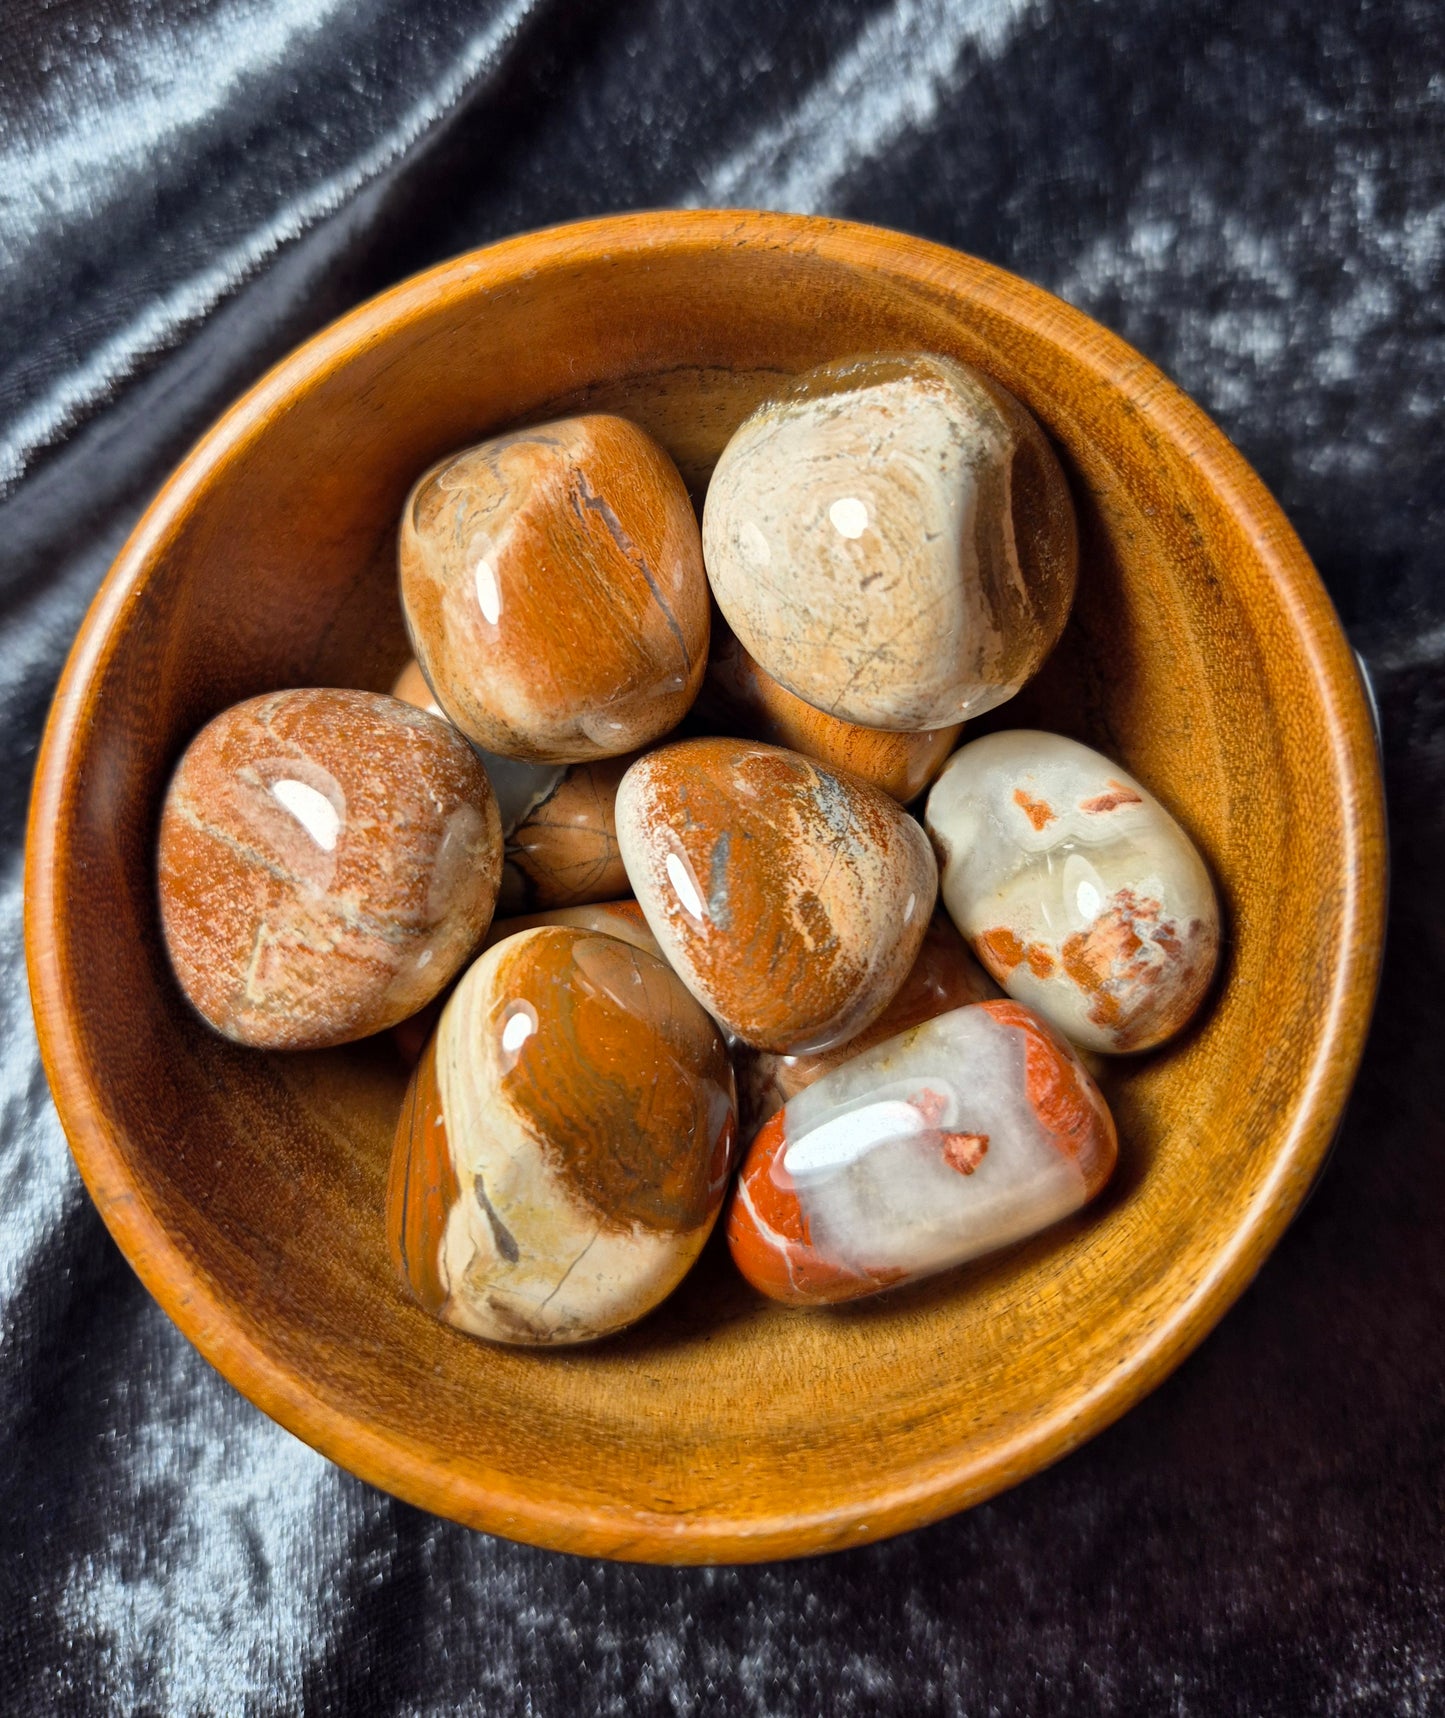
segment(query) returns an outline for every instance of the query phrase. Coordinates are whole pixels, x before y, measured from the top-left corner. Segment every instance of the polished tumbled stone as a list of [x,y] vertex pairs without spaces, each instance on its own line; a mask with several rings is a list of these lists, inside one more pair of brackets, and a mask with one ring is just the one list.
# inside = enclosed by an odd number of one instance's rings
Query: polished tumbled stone
[[760,1131],[747,1154],[727,1224],[732,1258],[753,1285],[772,1298],[804,1306],[856,1299],[950,1268],[1033,1234],[1082,1207],[1108,1181],[1118,1151],[1108,1107],[1070,1046],[1030,1011],[1008,999],[971,1004],[935,1018],[848,1060],[792,1098]]
[[269,1048],[317,1048],[379,1032],[413,1014],[439,993],[477,947],[491,919],[500,874],[501,838],[495,801],[482,765],[450,724],[393,698],[357,691],[304,688],[255,698],[225,711],[201,730],[182,757],[165,796],[159,840],[160,919],[172,964],[185,994],[213,1027],[238,1042]]
[[684,1276],[713,1228],[731,1171],[737,1131],[733,1080],[722,1036],[663,961],[613,936],[546,926],[510,937],[484,953],[458,985],[412,1078],[397,1133],[388,1192],[388,1227],[394,1259],[407,1285],[429,1311],[461,1330],[507,1344],[544,1345],[586,1341],[622,1329],[658,1304]]
[[862,1031],[885,1009],[908,975],[933,910],[937,885],[934,858],[920,826],[888,794],[788,751],[752,742],[713,738],[678,742],[647,754],[630,767],[617,794],[618,839],[634,894],[667,958],[705,1008],[736,1038],[760,1048],[791,1053],[826,1049]]
[[707,493],[702,534],[708,575],[718,606],[748,653],[781,685],[832,717],[885,730],[935,730],[975,716],[1010,698],[1035,671],[1061,632],[1073,598],[1078,538],[1067,482],[1039,424],[1012,395],[984,374],[939,355],[862,357],[815,368],[745,421],[724,450]]
[[1104,1052],[1142,1051],[1165,1041],[1191,1018],[1210,984],[1219,952],[1219,909],[1209,873],[1188,835],[1147,789],[1103,755],[1069,738],[1017,729],[978,739],[955,754],[929,794],[925,819],[940,859],[944,905],[985,966],[1010,994],[1034,1008],[1083,1048]]
[[610,415],[592,415],[557,421],[496,438],[447,458],[420,477],[403,509],[399,545],[401,597],[412,647],[440,707],[471,741],[488,751],[537,763],[567,763],[626,754],[670,731],[690,706],[705,670],[710,611],[697,524],[684,483],[664,450],[637,425]]

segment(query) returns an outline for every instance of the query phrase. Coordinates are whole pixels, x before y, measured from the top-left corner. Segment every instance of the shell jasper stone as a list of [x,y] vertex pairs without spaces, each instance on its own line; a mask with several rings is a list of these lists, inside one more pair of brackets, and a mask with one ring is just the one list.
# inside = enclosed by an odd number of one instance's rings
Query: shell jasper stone
[[988,376],[944,357],[926,355],[857,358],[816,367],[743,422],[721,456],[707,494],[702,534],[708,574],[719,608],[745,648],[767,673],[803,700],[846,722],[903,731],[936,730],[982,713],[1012,696],[1036,670],[1064,627],[1074,593],[1078,536],[1066,479],[1039,425],[1021,403]]
[[755,1047],[795,1053],[829,1048],[861,1031],[886,1008],[910,971],[934,907],[937,883],[934,858],[921,828],[887,793],[778,747],[706,737],[666,746],[639,759],[626,773],[617,796],[618,839],[634,893],[664,954],[699,1000],[734,1036]]
[[1218,957],[1220,925],[1216,896],[1206,867],[1184,830],[1146,788],[1099,753],[1065,736],[1017,729],[993,734],[967,745],[951,760],[929,795],[925,819],[941,861],[944,904],[990,973],[1013,995],[1045,1016],[1077,1044],[1092,1051],[1126,1052],[1150,1049],[1178,1031],[1193,1014],[1209,985]]
[[639,1319],[673,1289],[695,1259],[718,1216],[732,1165],[737,1110],[726,1048],[717,1029],[663,961],[614,937],[545,926],[510,937],[482,955],[457,987],[412,1078],[398,1129],[388,1189],[388,1228],[394,1261],[426,1310],[470,1334],[521,1345],[561,1344],[604,1336]]
[[446,459],[422,475],[404,505],[399,542],[400,588],[405,619],[418,662],[441,708],[471,741],[488,751],[537,763],[566,763],[624,754],[668,733],[691,705],[705,669],[710,614],[697,522],[682,479],[664,450],[638,426],[608,414],[565,419],[495,438]]
[[771,1298],[802,1305],[851,1300],[935,1273],[1019,1240],[1081,1208],[1108,1180],[1118,1155],[1114,1123],[1102,1097],[1070,1046],[1026,1008],[1006,998],[952,1010],[850,1059],[797,1094],[763,1127],[748,1151],[727,1225],[733,1259],[751,1283]]
[[468,745],[447,722],[395,699],[361,691],[301,689],[255,698],[225,711],[201,730],[182,757],[164,798],[159,841],[159,894],[163,934],[175,973],[191,1003],[216,1030],[241,1043],[271,1049],[315,1048],[346,1042],[393,1026],[426,1005],[460,969],[488,929],[497,893],[502,847],[497,809],[485,772]]

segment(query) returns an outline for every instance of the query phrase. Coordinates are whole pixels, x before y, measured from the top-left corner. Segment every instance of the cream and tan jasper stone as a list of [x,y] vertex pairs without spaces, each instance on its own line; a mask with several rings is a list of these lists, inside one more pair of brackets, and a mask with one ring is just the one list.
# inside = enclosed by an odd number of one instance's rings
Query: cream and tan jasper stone
[[1142,1051],[1160,1043],[1186,1024],[1209,986],[1219,946],[1219,910],[1209,874],[1188,835],[1146,788],[1100,753],[1061,735],[1019,730],[989,734],[956,752],[929,793],[925,820],[939,857],[944,905],[983,963],[1013,997],[1035,1009],[1084,1049],[1106,1052]]
[[1078,536],[1065,477],[1037,422],[1015,398],[988,376],[941,356],[867,357],[820,366],[744,421],[723,452],[706,497],[702,539],[708,575],[720,609],[747,651],[781,684],[822,711],[852,723],[900,731],[930,731],[977,715],[1007,700],[1035,672],[1061,632],[1073,598]]

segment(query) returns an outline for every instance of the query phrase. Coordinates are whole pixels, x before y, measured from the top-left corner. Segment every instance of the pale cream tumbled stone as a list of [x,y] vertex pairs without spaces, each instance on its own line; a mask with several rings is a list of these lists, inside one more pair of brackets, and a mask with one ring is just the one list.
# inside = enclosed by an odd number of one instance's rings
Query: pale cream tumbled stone
[[723,452],[707,494],[703,527],[704,559],[717,604],[744,647],[769,675],[817,708],[850,723],[912,733],[960,722],[1004,702],[1034,673],[1059,636],[1073,599],[1078,537],[1066,479],[1036,420],[991,377],[941,356],[925,355],[865,357],[818,367],[744,421]]
[[1179,1030],[1194,1013],[1212,978],[1219,947],[1219,909],[1209,873],[1188,835],[1147,789],[1101,754],[1061,735],[1019,730],[989,734],[956,752],[929,793],[925,820],[939,857],[943,903],[981,961],[1009,994],[1036,1010],[1083,1048],[1105,1053],[1152,1048]]

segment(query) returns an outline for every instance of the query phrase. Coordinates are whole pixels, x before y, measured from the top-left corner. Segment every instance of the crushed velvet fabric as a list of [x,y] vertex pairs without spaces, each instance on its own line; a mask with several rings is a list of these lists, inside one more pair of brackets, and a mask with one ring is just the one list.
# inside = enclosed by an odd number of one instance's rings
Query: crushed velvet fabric
[[[1445,577],[1445,13],[1431,0],[808,0],[9,0],[0,29],[0,1296],[0,1708],[21,1718],[103,1713],[620,1714],[1445,1713]],[[1319,1190],[1235,1311],[1150,1400],[1069,1459],[982,1508],[894,1542],[790,1566],[683,1572],[589,1563],[462,1531],[375,1493],[286,1435],[216,1376],[151,1303],[104,1232],[72,1168],[37,1062],[20,942],[22,822],[36,742],[62,658],[108,561],[169,467],[225,403],[289,346],[362,297],[451,252],[583,213],[662,204],[761,205],[862,217],[941,239],[1040,281],[1133,340],[1216,415],[1285,504],[1371,669],[1380,700],[1395,846],[1391,940],[1376,1025],[1348,1121]]]

